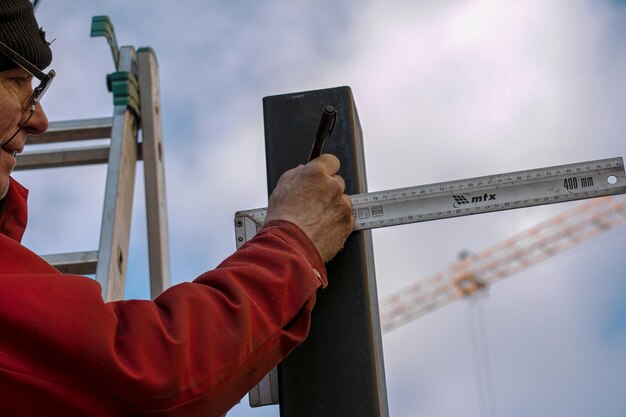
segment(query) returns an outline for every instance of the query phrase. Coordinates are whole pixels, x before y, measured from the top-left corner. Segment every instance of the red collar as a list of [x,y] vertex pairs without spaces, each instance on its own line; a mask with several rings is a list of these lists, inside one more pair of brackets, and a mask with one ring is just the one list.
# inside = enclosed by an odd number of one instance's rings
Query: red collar
[[15,180],[10,177],[10,184],[8,192],[4,200],[4,208],[0,214],[0,233],[18,242],[20,242],[25,230],[27,222],[27,201],[28,191]]

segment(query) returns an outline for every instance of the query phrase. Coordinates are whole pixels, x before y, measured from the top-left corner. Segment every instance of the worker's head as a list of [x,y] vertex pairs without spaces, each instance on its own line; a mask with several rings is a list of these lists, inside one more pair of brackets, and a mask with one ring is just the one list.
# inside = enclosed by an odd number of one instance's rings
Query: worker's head
[[4,197],[8,189],[9,176],[15,164],[15,155],[23,150],[27,133],[39,134],[47,129],[47,119],[39,103],[41,97],[54,77],[54,71],[46,73],[41,71],[51,63],[52,54],[47,41],[35,18],[32,3],[28,0],[0,0],[0,198]]

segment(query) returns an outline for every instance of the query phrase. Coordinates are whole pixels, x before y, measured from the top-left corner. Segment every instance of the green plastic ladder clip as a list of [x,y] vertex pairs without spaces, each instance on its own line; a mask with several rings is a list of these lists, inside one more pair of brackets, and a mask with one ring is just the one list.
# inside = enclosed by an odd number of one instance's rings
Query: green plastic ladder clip
[[106,38],[110,46],[114,61],[115,67],[117,69],[119,69],[119,58],[120,54],[116,38],[113,24],[108,16],[95,16],[92,18],[91,33],[91,37],[95,37],[102,36]]
[[134,74],[127,71],[119,71],[120,52],[116,38],[112,22],[108,16],[95,16],[92,18],[91,37],[95,37],[102,36],[106,38],[111,49],[115,65],[117,71],[111,74],[107,75],[107,84],[109,91],[113,93],[113,99],[114,105],[124,105],[131,109],[139,119],[140,113],[139,87],[137,78]]
[[136,76],[130,72],[126,71],[119,71],[110,74],[110,89],[113,94],[114,100],[114,105],[125,105],[131,109],[138,118],[140,115],[140,106],[139,85]]

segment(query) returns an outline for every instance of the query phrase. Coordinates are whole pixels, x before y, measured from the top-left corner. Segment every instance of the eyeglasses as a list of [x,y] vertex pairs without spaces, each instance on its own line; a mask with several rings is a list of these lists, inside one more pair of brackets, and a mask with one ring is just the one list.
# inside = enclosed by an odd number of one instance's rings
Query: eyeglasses
[[35,111],[36,105],[41,99],[49,87],[56,73],[53,69],[45,73],[38,68],[33,64],[2,42],[0,40],[0,52],[6,56],[19,66],[29,73],[34,78],[39,81],[39,85],[33,88],[33,91],[27,102],[26,108],[33,112]]

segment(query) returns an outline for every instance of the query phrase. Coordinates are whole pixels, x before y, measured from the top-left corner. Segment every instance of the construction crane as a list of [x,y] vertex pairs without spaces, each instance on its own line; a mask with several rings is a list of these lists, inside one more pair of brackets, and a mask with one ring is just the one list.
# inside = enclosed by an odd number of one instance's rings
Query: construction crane
[[457,299],[471,295],[486,287],[559,253],[585,242],[591,238],[620,225],[626,223],[626,201],[611,197],[605,197],[587,201],[565,212],[511,237],[477,254],[473,254],[437,273],[404,288],[382,299],[380,304],[382,332],[387,333]]

